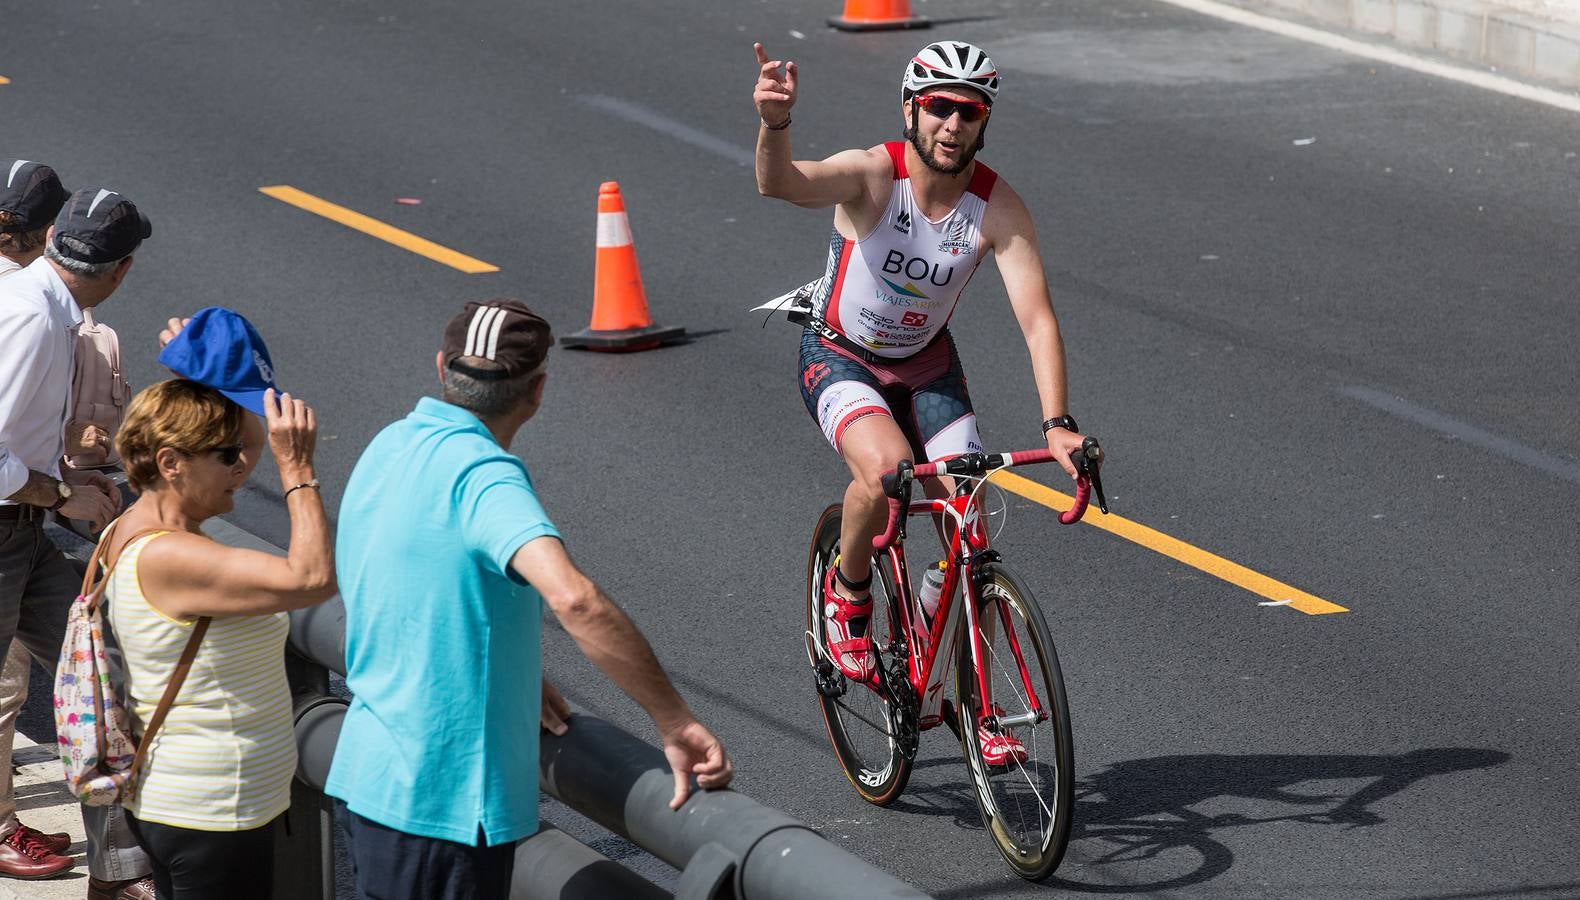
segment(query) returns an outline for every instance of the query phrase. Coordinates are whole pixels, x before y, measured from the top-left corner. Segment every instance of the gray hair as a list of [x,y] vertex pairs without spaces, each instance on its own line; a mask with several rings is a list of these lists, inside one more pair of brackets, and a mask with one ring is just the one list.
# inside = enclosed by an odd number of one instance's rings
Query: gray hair
[[[88,279],[97,279],[111,273],[121,260],[116,260],[100,263],[91,263],[68,257],[61,253],[56,247],[54,242],[46,242],[44,254],[49,260],[72,274]],[[86,255],[92,252],[92,248],[70,236],[57,234],[54,240],[62,243],[69,249]]]
[[496,418],[513,412],[528,394],[534,378],[541,374],[541,368],[528,373],[510,378],[491,380],[477,378],[451,368],[445,370],[443,397],[444,401],[467,410],[485,420]]

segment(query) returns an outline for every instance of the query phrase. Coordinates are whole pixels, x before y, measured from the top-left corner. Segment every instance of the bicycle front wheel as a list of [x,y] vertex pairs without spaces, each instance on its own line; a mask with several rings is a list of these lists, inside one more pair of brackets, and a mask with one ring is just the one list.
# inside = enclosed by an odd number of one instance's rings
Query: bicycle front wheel
[[[970,639],[962,640],[956,678],[962,746],[985,825],[1002,856],[1021,877],[1040,882],[1058,867],[1069,839],[1073,801],[1073,740],[1064,684],[1051,636],[1039,606],[1021,580],[1001,564],[986,564],[978,614],[984,633],[981,666],[989,695],[982,698]],[[991,764],[983,751],[984,735],[1000,734],[1022,747]]]
[[[808,560],[806,592],[807,634],[817,694],[830,742],[843,772],[861,797],[876,805],[889,805],[902,793],[911,772],[912,758],[905,748],[915,746],[914,722],[903,708],[872,687],[848,681],[826,656],[822,585],[827,572],[838,557],[842,508],[835,504],[824,511],[815,530]],[[903,664],[894,654],[903,650],[894,584],[890,571],[889,552],[876,554],[872,563],[874,612],[870,625],[881,666]]]

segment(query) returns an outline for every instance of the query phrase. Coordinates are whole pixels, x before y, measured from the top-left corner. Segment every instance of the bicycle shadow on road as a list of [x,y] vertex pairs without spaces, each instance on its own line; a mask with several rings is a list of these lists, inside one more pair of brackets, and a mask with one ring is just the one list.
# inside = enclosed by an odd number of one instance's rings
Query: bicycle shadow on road
[[[1290,822],[1357,829],[1388,821],[1371,807],[1428,777],[1501,765],[1512,757],[1505,751],[1475,748],[1432,748],[1391,755],[1200,754],[1154,757],[1117,763],[1077,782],[1073,830],[1066,857],[1046,885],[1086,893],[1128,893],[1175,889],[1208,882],[1234,866],[1234,852],[1219,839],[1225,829]],[[972,788],[956,758],[918,759],[912,784],[891,809],[922,815],[950,816],[960,828],[981,831],[982,824]],[[976,885],[966,893],[942,892],[938,897],[985,896],[1001,886]],[[933,782],[928,776],[947,772],[961,776]],[[1221,812],[1225,805],[1242,805],[1245,811]],[[1356,787],[1333,783],[1362,780]]]
[[[1121,762],[1077,783],[1075,816],[1069,852],[1048,884],[1092,893],[1115,893],[1179,888],[1210,881],[1232,868],[1235,854],[1216,838],[1223,829],[1287,822],[1355,828],[1371,827],[1388,821],[1371,807],[1428,777],[1500,765],[1511,758],[1507,752],[1476,748],[1431,748],[1394,755],[1237,755],[1215,754],[1164,756]],[[1222,807],[1226,802],[1243,801],[1248,812],[1205,812],[1197,806]],[[1353,791],[1323,782],[1366,781]]]

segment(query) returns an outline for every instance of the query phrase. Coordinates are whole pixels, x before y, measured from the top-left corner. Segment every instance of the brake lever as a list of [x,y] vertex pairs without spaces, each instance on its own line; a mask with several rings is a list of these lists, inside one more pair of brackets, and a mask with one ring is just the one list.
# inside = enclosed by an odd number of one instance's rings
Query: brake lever
[[1103,459],[1103,451],[1097,440],[1092,437],[1088,437],[1083,441],[1082,448],[1084,459],[1082,471],[1089,479],[1100,510],[1106,515],[1109,511],[1100,476],[1100,470]]

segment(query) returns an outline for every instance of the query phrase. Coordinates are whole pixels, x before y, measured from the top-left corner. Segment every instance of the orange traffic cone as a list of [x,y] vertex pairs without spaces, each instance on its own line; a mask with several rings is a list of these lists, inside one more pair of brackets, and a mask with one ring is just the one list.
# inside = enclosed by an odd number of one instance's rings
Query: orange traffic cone
[[909,0],[846,0],[842,16],[830,18],[828,22],[834,28],[847,31],[862,31],[929,28],[932,23],[926,17],[913,17]]
[[655,326],[650,318],[626,212],[618,184],[612,181],[601,184],[599,193],[594,297],[591,323],[587,329],[561,338],[562,346],[602,351],[633,351],[653,348],[684,337],[684,328]]

